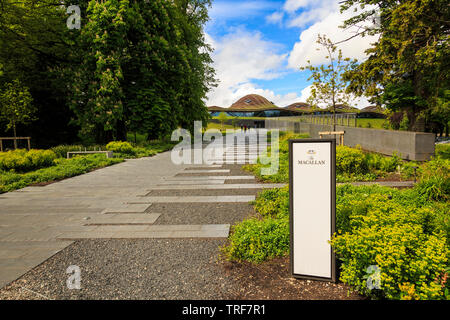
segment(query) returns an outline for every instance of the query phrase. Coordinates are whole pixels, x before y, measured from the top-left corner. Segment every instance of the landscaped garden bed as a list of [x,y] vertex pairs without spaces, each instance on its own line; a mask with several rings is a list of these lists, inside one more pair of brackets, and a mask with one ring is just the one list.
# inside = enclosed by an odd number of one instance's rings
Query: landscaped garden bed
[[[171,149],[174,144],[170,142],[156,141],[137,146],[127,142],[112,142],[105,146],[93,146],[87,147],[75,145],[63,145],[55,147],[49,150],[33,150],[27,151],[22,149],[0,153],[0,193],[7,192],[23,188],[27,186],[34,185],[41,186],[85,173],[122,162],[126,159],[134,158],[149,157]],[[101,150],[114,151],[114,158],[106,158],[104,154],[100,154],[78,155],[70,159],[66,159],[67,152],[85,150],[90,151]]]
[[[401,299],[449,299],[450,245],[450,160],[448,156],[448,146],[437,148],[435,158],[418,166],[417,173],[418,182],[414,188],[400,190],[376,185],[372,186],[354,186],[347,184],[337,187],[336,232],[330,243],[336,252],[340,268],[340,280],[361,294],[372,298]],[[223,257],[230,261],[258,264],[289,256],[289,190],[287,186],[283,188],[261,191],[253,205],[260,215],[248,219],[234,226],[227,245],[221,249]],[[367,154],[357,149],[340,147],[340,151],[337,158],[338,174],[348,174],[349,180],[355,180],[359,174],[370,174],[381,175],[377,170],[388,172],[396,166],[411,171],[412,166],[395,158],[387,159],[378,155]],[[274,182],[288,182],[284,158],[287,141],[293,135],[285,135],[280,143],[280,173],[274,177],[268,176],[259,179]],[[380,289],[368,290],[367,285],[367,270],[368,266],[377,266],[381,271]],[[261,165],[257,165],[245,167],[256,174]]]

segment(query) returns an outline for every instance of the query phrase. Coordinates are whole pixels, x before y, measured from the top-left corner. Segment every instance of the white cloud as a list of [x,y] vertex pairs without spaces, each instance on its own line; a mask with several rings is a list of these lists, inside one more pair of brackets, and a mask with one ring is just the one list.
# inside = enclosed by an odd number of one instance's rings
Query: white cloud
[[284,14],[285,13],[277,11],[266,17],[266,22],[273,24],[276,24],[281,25],[284,17]]
[[[372,105],[367,99],[366,97],[357,97],[354,96],[350,97],[349,102],[350,106],[355,107],[359,109],[362,109],[368,106]],[[306,102],[309,97],[310,97],[312,88],[312,85],[309,86],[302,90],[298,101]],[[326,105],[319,105],[319,107],[325,108],[328,106]]]
[[212,56],[217,77],[220,81],[218,87],[213,89],[208,95],[207,105],[216,105],[224,107],[228,107],[242,96],[253,93],[262,95],[276,104],[284,105],[286,103],[295,100],[297,94],[277,95],[273,91],[260,88],[255,85],[251,80],[269,80],[277,78],[283,74],[287,58],[287,54],[279,54],[276,50],[279,46],[275,43],[263,39],[260,33],[238,29],[231,33],[220,39],[214,39],[208,35],[204,36],[214,48],[215,50]]
[[[327,15],[324,19],[314,24],[302,32],[300,36],[299,42],[295,43],[294,47],[289,56],[289,67],[296,69],[307,64],[307,60],[310,60],[313,65],[315,65],[327,63],[325,51],[316,43],[318,34],[325,35],[335,43],[349,38],[355,34],[355,29],[344,29],[338,27],[345,21],[355,13],[345,11],[342,15],[338,10]],[[369,48],[371,43],[376,42],[376,37],[368,36],[366,37],[357,37],[348,41],[338,45],[338,48],[341,49],[344,57],[355,58],[361,61],[366,59],[365,50]]]

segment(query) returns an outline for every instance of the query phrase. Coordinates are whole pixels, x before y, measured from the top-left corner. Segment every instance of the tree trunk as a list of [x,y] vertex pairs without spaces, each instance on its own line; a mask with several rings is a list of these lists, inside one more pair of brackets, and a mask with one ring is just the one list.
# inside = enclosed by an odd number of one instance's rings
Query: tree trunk
[[15,137],[14,142],[14,148],[16,151],[17,147],[17,141],[16,137],[17,139],[16,129],[16,125],[17,124],[13,123],[14,139]]

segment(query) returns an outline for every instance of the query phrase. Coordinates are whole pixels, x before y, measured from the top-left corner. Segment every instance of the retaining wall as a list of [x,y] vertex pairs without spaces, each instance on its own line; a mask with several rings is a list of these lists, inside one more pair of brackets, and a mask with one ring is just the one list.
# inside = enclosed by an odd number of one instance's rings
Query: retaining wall
[[[435,150],[435,134],[430,133],[399,131],[371,129],[342,126],[336,126],[336,131],[345,131],[344,144],[351,147],[359,145],[365,150],[376,152],[387,155],[393,155],[395,151],[404,159],[408,160],[423,161],[429,160],[434,154]],[[319,138],[319,132],[326,131],[333,131],[333,126],[307,123],[302,122],[273,119],[267,119],[264,126],[268,129],[279,129],[282,131],[289,131],[297,133],[306,133],[310,134],[311,138]]]

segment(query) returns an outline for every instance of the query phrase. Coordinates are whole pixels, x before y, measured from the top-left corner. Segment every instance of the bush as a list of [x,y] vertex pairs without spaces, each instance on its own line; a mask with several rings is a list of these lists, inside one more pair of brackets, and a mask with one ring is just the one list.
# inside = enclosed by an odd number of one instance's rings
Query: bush
[[444,201],[448,201],[450,198],[450,160],[446,159],[442,159],[434,159],[420,166],[418,171],[419,177],[419,182],[415,187],[419,194],[420,195],[424,196],[429,200]]
[[51,167],[39,169],[35,171],[22,174],[11,172],[0,172],[0,192],[7,192],[26,187],[33,184],[58,180],[67,178],[86,173],[94,169],[100,168],[124,161],[121,159],[109,159],[102,155],[97,155],[82,156],[78,156],[71,159],[67,159],[59,158],[54,161],[55,165]]
[[56,158],[56,154],[49,150],[34,150],[27,151],[23,149],[16,150],[0,153],[0,169],[7,171],[12,170],[20,172],[25,172],[35,170],[41,168],[47,167],[53,165],[53,162]]
[[448,144],[440,144],[436,145],[435,150],[436,159],[437,158],[446,160],[450,159],[450,143],[446,143]]
[[132,145],[128,142],[116,141],[114,141],[107,144],[106,148],[108,151],[112,151],[118,153],[134,155],[135,153],[135,151]]
[[240,261],[244,260],[252,262],[259,262],[279,256],[285,256],[289,251],[289,218],[279,219],[268,217],[262,220],[255,218],[248,219],[233,227],[229,245],[221,249],[227,259]]
[[[357,289],[360,293],[375,297],[380,297],[394,299],[432,299],[443,298],[445,294],[445,288],[435,280],[444,274],[449,262],[449,251],[450,223],[448,217],[449,204],[445,202],[431,202],[419,195],[416,189],[400,190],[377,186],[365,187],[358,187],[347,185],[337,188],[337,235],[332,239],[332,244],[342,264],[341,280]],[[370,291],[366,286],[366,269],[371,265],[377,265],[381,270],[381,290]]]
[[368,170],[367,164],[364,153],[361,149],[357,148],[352,148],[345,146],[336,146],[336,170],[337,174],[363,174],[367,173],[367,168]]
[[[401,190],[378,186],[360,186],[345,185],[337,187],[337,232],[331,242],[342,264],[340,280],[352,286],[361,293],[376,298],[403,299],[439,299],[448,297],[449,283],[448,278],[450,251],[450,220],[448,215],[450,205],[448,201],[431,201],[421,194],[419,188]],[[262,214],[262,219],[251,218],[233,227],[229,245],[221,250],[228,259],[240,261],[244,260],[258,263],[271,258],[288,254],[289,250],[289,188],[285,188],[261,191],[254,203],[257,211]],[[367,267],[375,265],[381,269],[381,290],[369,290],[366,285]]]

